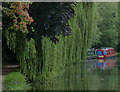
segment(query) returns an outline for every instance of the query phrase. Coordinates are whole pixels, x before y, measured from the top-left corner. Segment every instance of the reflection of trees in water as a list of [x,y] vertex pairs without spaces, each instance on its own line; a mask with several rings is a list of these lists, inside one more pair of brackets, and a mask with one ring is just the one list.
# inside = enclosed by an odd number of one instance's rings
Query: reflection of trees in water
[[88,76],[86,71],[86,67],[85,69],[84,65],[80,64],[76,64],[72,65],[69,65],[71,66],[67,67],[64,73],[64,84],[66,84],[62,86],[65,86],[65,90],[88,90]]
[[95,70],[91,72],[87,70],[89,69],[87,68],[86,68],[85,64],[75,63],[76,64],[71,64],[64,69],[59,70],[59,75],[56,75],[58,76],[51,79],[47,80],[48,81],[44,83],[46,84],[39,85],[40,83],[40,81],[36,81],[34,86],[35,88],[33,89],[37,89],[40,90],[38,89],[59,90],[117,90],[118,88],[118,69],[120,70],[118,67],[114,67],[113,69],[99,70],[101,69],[93,69]]
[[61,70],[58,76],[59,77],[57,77],[53,79],[49,80],[49,85],[48,83],[42,84],[44,85],[39,85],[40,83],[40,81],[36,81],[34,86],[34,89],[40,90],[42,89],[46,89],[51,90],[49,89],[54,90],[88,90],[88,76],[86,70],[86,69],[83,65],[79,64],[71,64],[71,65],[66,67],[64,71],[65,72],[61,72],[64,70]]

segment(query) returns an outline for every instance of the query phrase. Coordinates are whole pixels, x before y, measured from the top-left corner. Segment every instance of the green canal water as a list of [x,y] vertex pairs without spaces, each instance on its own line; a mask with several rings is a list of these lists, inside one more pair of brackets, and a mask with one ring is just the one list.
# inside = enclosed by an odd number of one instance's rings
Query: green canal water
[[[33,90],[119,90],[120,84],[119,86],[120,72],[120,59],[116,58],[111,58],[113,59],[97,60],[88,60],[83,63],[81,63],[79,62],[67,65],[65,69],[63,69],[59,70],[59,74],[55,76],[57,76],[58,77],[54,77],[46,81],[45,78],[43,81],[41,78],[35,81],[34,80]],[[54,76],[54,74],[50,76]],[[42,83],[43,82],[45,83]]]

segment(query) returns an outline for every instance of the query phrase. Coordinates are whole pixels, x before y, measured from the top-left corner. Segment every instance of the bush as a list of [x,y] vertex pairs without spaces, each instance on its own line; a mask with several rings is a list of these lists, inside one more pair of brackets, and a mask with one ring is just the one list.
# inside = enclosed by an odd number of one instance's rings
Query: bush
[[13,72],[11,73],[7,75],[6,75],[4,83],[4,90],[29,90],[30,88],[30,84],[28,84],[24,75],[23,75],[19,72]]
[[120,53],[117,53],[117,57],[120,57]]

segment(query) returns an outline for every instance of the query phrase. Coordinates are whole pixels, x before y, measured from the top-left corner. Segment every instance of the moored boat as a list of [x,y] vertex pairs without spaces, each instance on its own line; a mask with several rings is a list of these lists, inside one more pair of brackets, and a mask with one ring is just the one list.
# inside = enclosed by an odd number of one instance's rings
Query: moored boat
[[113,48],[104,48],[96,50],[97,56],[98,54],[98,59],[106,59],[104,58],[112,57],[116,55],[115,49]]

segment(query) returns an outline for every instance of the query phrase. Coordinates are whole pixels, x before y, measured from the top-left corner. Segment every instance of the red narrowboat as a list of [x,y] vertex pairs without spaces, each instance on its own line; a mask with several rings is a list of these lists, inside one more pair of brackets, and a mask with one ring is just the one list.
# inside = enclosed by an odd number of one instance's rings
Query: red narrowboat
[[96,50],[97,56],[98,54],[98,59],[104,59],[108,57],[112,57],[116,55],[115,49],[113,48],[104,48]]

